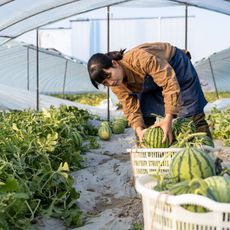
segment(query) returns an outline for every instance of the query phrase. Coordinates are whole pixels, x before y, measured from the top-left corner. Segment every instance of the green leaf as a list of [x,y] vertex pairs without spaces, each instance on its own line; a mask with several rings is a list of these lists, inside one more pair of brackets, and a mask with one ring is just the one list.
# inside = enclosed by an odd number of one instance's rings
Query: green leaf
[[14,192],[18,191],[18,184],[16,179],[12,177],[8,177],[4,185],[0,185],[0,191],[5,192]]

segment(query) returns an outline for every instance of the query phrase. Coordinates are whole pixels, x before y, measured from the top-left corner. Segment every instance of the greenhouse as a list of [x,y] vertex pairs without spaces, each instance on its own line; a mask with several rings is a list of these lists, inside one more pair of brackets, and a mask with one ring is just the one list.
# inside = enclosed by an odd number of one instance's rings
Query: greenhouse
[[[81,61],[65,55],[55,50],[40,48],[39,51],[39,90],[41,94],[70,93],[95,92],[94,87],[88,84],[88,82],[84,80],[87,74],[86,64]],[[0,73],[1,77],[0,84],[3,84],[25,90],[32,91],[36,91],[36,46],[15,42],[11,42],[0,47],[1,69]],[[81,84],[81,88],[77,87],[79,81]]]
[[[0,136],[0,229],[9,230],[27,230],[31,229],[48,230],[78,229],[83,230],[178,230],[204,229],[227,230],[230,225],[230,138],[229,47],[210,53],[210,49],[203,55],[205,44],[193,33],[196,26],[195,19],[202,20],[208,11],[216,15],[217,24],[209,25],[214,29],[219,27],[219,20],[229,20],[230,12],[230,2],[225,0],[106,0],[41,0],[37,1],[25,0],[0,0]],[[195,44],[194,66],[198,74],[200,83],[208,102],[201,113],[190,116],[174,117],[166,112],[165,117],[151,113],[154,123],[149,124],[142,112],[141,99],[135,90],[121,96],[120,101],[106,84],[113,75],[104,79],[98,91],[90,80],[86,61],[78,57],[87,57],[96,52],[108,52],[120,45],[144,41],[150,33],[159,42],[163,42],[169,38],[186,51],[200,40],[199,47]],[[57,35],[60,47],[71,49],[76,48],[75,52],[66,53],[55,48]],[[135,88],[135,78],[126,79],[122,71],[122,90],[130,79]],[[196,16],[194,12],[188,13],[189,8],[200,10],[201,17]],[[124,9],[126,15],[119,18],[116,10]],[[99,15],[81,19],[81,15],[93,15],[96,10]],[[42,31],[49,42],[47,47],[41,35]],[[112,66],[115,70],[120,64],[113,59]],[[224,35],[215,33],[220,37],[216,42],[222,43]],[[208,27],[206,31],[198,30],[203,37],[208,34]],[[67,30],[66,34],[62,33],[51,33],[58,30]],[[172,92],[171,98],[174,109],[180,106],[175,105]],[[177,71],[175,63],[170,62],[171,68]],[[134,66],[130,71],[135,76],[137,70]],[[199,48],[203,56],[197,61]],[[191,56],[188,52],[184,56],[188,61]],[[58,26],[66,23],[68,19],[67,27]],[[152,9],[157,10],[149,16]],[[144,40],[138,39],[140,34]],[[219,14],[225,18],[218,18]],[[229,38],[224,40],[228,44]],[[146,28],[151,28],[147,33]],[[141,26],[143,30],[138,31]]]

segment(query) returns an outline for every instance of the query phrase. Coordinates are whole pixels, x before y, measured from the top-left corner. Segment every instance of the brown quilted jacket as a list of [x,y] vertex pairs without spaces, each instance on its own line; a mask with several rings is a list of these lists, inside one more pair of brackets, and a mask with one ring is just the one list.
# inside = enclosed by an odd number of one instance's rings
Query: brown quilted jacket
[[162,87],[163,91],[162,91],[164,99],[165,113],[174,114],[178,113],[178,97],[180,89],[173,69],[169,63],[175,52],[175,47],[174,47],[168,43],[145,43],[131,49],[124,54],[123,59],[118,63],[123,67],[125,74],[124,82],[121,86],[117,86],[111,87],[112,91],[115,93],[119,100],[122,104],[123,110],[128,120],[130,125],[135,129],[140,126],[144,128],[144,123],[142,115],[140,108],[139,100],[131,94],[134,93],[141,93],[144,77],[147,74],[153,77],[154,82],[161,87]]

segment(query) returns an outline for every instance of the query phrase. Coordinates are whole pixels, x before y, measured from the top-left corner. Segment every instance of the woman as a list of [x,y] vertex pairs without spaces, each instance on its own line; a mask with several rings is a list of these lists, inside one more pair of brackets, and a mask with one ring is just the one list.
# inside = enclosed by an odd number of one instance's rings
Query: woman
[[[168,138],[172,144],[173,138],[171,130],[173,117],[189,117],[194,121],[199,132],[205,132],[211,137],[207,122],[205,120],[205,115],[203,111],[204,107],[207,103],[202,91],[200,83],[196,72],[188,56],[183,51],[168,43],[144,43],[125,52],[125,50],[111,52],[106,54],[98,53],[93,55],[88,62],[88,70],[92,84],[97,88],[99,84],[110,86],[112,90],[118,98],[122,105],[124,113],[135,132],[141,141],[146,128],[152,125],[161,127],[164,132],[162,143]],[[164,117],[160,122],[155,122],[155,118],[154,114],[160,115]]]

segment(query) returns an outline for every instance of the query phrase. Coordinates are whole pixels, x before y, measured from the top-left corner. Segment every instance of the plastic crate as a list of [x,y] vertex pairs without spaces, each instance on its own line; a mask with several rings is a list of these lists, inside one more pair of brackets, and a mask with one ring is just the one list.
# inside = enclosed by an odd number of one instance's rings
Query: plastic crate
[[[153,188],[156,184],[156,180],[154,180],[150,175],[145,175],[145,176],[137,178],[135,187],[138,192],[142,195],[143,211],[144,217],[144,230],[230,230],[230,204],[226,203],[222,203],[216,202],[206,197],[198,195],[190,194],[185,194],[176,196],[158,192],[153,190]],[[191,212],[180,206],[185,204],[199,205],[207,208],[210,212],[203,213],[199,213]]]
[[[134,178],[148,174],[149,175],[154,175],[158,173],[163,174],[167,174],[169,171],[169,167],[172,159],[174,155],[184,148],[138,148],[134,147],[126,151],[130,153],[130,154]],[[201,146],[200,148],[207,152],[212,152],[217,150],[213,148],[208,146]]]

